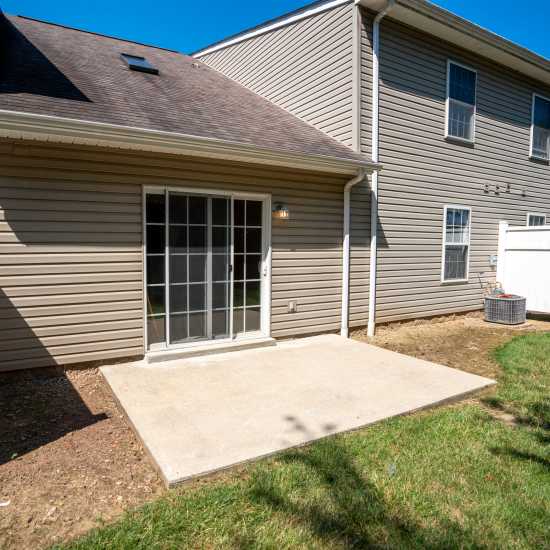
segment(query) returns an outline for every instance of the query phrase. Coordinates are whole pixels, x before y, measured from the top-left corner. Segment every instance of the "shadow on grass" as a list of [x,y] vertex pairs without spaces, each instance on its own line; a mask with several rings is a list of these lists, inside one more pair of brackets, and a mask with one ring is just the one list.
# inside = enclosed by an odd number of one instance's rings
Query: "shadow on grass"
[[550,470],[550,460],[531,452],[526,452],[511,448],[492,448],[491,451],[494,455],[501,456],[509,456],[516,459],[520,460],[524,460],[537,463]]
[[[304,528],[321,543],[330,547],[334,546],[354,548],[387,548],[408,547],[440,549],[459,546],[463,543],[470,547],[485,548],[458,524],[443,518],[435,528],[427,528],[408,518],[402,507],[397,506],[392,510],[386,502],[383,494],[356,465],[354,455],[341,439],[332,437],[320,441],[310,448],[293,450],[281,456],[279,461],[293,469],[293,487],[285,487],[285,480],[273,475],[272,470],[261,470],[252,481],[250,498],[253,504],[269,508],[284,519],[285,523],[300,530]],[[238,537],[235,543],[238,548],[258,547],[263,544],[252,536]],[[393,475],[390,467],[385,475]]]

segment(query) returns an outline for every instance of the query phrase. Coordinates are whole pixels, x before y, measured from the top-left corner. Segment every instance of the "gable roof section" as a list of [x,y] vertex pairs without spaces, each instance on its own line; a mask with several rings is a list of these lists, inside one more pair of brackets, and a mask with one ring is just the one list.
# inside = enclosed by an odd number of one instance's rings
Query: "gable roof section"
[[[325,134],[232,80],[180,53],[68,28],[18,16],[5,16],[0,34],[2,38],[0,62],[0,113],[4,129],[16,114],[27,114],[29,130],[42,124],[48,127],[63,125],[67,128],[82,128],[84,122],[112,135],[140,130],[148,131],[147,136],[181,136],[193,138],[200,144],[208,141],[227,148],[267,151],[346,161],[352,164],[367,165],[366,159]],[[131,71],[121,57],[123,53],[144,57],[161,72],[158,76]]]
[[[438,37],[446,41],[476,53],[526,75],[545,84],[550,86],[550,60],[450,12],[426,0],[396,0],[395,5],[388,16],[401,22]],[[387,4],[387,0],[324,0],[306,6],[300,9],[231,36],[199,50],[192,54],[196,58],[216,51],[271,31],[337,6],[353,2],[376,12],[382,10]]]

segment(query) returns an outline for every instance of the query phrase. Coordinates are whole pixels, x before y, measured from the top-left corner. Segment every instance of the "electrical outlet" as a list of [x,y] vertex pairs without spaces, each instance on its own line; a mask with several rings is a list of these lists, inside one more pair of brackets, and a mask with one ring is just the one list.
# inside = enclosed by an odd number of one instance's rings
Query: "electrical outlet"
[[291,313],[296,313],[297,311],[297,301],[293,300],[288,302],[288,312]]

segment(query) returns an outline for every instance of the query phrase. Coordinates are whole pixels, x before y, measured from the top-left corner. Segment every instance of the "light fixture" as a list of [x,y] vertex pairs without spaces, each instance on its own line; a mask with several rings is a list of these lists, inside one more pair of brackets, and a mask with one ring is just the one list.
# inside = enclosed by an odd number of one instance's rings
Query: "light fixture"
[[279,203],[274,206],[272,211],[273,217],[274,219],[278,219],[283,220],[289,219],[289,210],[287,206]]

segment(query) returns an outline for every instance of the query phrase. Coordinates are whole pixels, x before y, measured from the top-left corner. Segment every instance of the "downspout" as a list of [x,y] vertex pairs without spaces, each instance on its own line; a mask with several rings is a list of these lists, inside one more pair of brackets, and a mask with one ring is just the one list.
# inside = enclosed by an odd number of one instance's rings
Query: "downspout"
[[350,239],[351,217],[351,189],[357,184],[364,180],[365,176],[365,170],[360,170],[358,175],[345,184],[344,191],[344,224],[343,247],[343,268],[342,291],[341,329],[341,336],[348,338],[349,332],[349,308],[350,286]]
[[[369,310],[367,334],[370,337],[374,336],[376,324],[376,300],[377,278],[377,245],[378,215],[378,171],[373,171],[371,178],[371,227],[369,297]],[[379,163],[379,59],[380,37],[380,22],[385,17],[395,4],[395,0],[388,0],[385,9],[377,14],[373,23],[373,54],[372,101],[372,162]]]
[[[352,18],[352,77],[352,148],[357,152],[361,152],[361,132],[360,128],[361,112],[361,25],[361,14],[359,4],[359,0],[355,0]],[[350,241],[351,219],[351,189],[357,184],[364,180],[366,174],[364,170],[360,170],[357,176],[347,182],[344,188],[344,218],[343,241],[343,264],[342,287],[341,326],[341,336],[347,338],[349,334],[349,311],[350,289]]]

